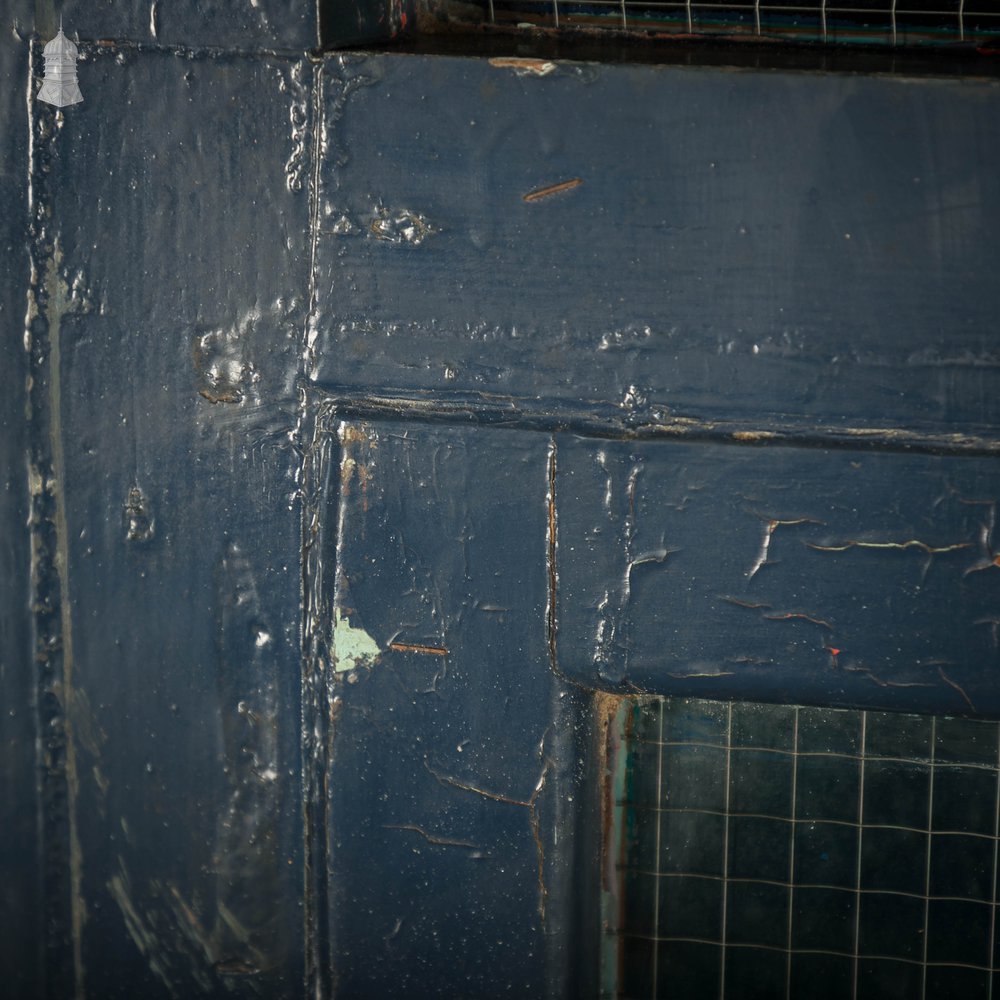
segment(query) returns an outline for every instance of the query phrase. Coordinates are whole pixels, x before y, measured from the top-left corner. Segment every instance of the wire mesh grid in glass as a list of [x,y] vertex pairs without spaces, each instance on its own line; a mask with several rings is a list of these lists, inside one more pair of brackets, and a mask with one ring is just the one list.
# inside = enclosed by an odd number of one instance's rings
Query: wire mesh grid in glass
[[1000,9],[988,0],[744,0],[734,3],[681,0],[479,0],[456,15],[453,5],[448,16],[519,28],[590,28],[695,35],[744,36],[833,43],[896,45],[979,45],[1000,38]]
[[895,714],[677,699],[634,701],[623,716],[626,761],[618,792],[619,906],[605,921],[615,974],[613,995],[634,1000],[659,997],[710,998],[953,998],[1000,997],[997,904],[1000,724],[992,722]]

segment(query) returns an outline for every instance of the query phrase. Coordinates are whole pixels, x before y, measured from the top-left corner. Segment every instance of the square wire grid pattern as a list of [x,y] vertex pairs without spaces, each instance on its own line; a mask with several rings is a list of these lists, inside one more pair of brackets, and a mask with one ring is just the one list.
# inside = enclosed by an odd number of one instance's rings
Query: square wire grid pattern
[[477,0],[485,23],[529,27],[566,28],[571,27],[608,28],[620,31],[652,31],[685,35],[711,35],[783,38],[788,40],[898,45],[977,43],[1000,34],[1000,11],[991,0],[742,0],[738,2],[696,2],[692,0]]
[[948,998],[1000,998],[997,902],[998,834],[1000,830],[1000,723],[870,712],[657,698],[634,704],[621,816],[624,823],[619,995],[634,1000],[659,997],[710,998]]

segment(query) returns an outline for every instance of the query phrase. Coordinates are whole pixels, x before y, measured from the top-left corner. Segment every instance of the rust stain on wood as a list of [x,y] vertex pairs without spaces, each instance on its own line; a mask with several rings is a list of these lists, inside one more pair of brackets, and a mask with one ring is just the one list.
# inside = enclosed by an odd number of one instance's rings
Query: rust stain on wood
[[550,667],[554,673],[558,674],[557,622],[558,606],[557,588],[558,582],[557,559],[558,549],[556,495],[557,457],[555,437],[552,437],[549,447],[547,475],[547,548],[546,559],[548,575],[546,618],[547,639]]

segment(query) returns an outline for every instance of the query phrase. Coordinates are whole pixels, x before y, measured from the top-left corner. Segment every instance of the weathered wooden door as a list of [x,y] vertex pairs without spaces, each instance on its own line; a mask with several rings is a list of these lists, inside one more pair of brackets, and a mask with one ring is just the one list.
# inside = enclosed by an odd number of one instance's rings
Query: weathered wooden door
[[60,111],[34,101],[42,44],[57,28],[53,10],[21,4],[3,39],[3,280],[0,685],[3,695],[3,990],[11,996],[593,996],[601,992],[603,858],[614,836],[607,735],[623,698],[646,693],[995,716],[999,581],[994,535],[1000,412],[995,309],[1000,217],[1000,92],[993,80],[383,52],[319,53],[309,5],[267,1],[241,9],[63,4],[65,27],[80,34],[83,104]]

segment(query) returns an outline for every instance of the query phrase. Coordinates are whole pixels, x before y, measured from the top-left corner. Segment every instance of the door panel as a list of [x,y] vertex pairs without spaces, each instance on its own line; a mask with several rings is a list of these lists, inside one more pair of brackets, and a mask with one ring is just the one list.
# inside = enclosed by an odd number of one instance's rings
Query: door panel
[[328,805],[329,893],[333,986],[341,996],[433,993],[487,997],[539,990],[548,977],[561,992],[575,954],[567,937],[571,902],[561,887],[572,863],[574,807],[560,809],[559,795],[573,797],[575,762],[567,752],[566,720],[576,701],[551,668],[548,623],[550,611],[549,533],[550,439],[544,435],[488,429],[416,426],[409,422],[343,422],[331,414],[319,431],[336,437],[322,505],[324,558],[310,575],[310,605],[324,609],[313,626],[331,691]]
[[904,80],[853,75],[726,71],[658,66],[580,64],[372,54],[328,59],[323,76],[325,146],[317,243],[314,381],[370,398],[373,386],[434,402],[503,403],[550,419],[676,434],[760,428],[818,436],[874,430],[928,434],[947,447],[946,434],[990,434],[999,416],[991,261],[1000,260],[1000,235],[987,221],[1000,213],[1000,179],[980,167],[1000,155],[992,122],[1000,93],[994,81]]
[[558,513],[559,661],[577,679],[609,688],[824,704],[994,715],[1000,707],[996,702],[998,575],[993,543],[998,474],[995,459],[842,450],[560,439],[555,494]]

